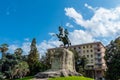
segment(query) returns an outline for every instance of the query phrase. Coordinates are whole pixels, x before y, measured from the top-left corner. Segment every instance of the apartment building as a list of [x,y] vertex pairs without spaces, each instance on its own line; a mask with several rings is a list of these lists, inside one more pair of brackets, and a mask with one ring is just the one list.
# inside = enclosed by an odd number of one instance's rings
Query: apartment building
[[[71,46],[68,48],[73,49],[77,51],[79,56],[85,56],[87,58],[88,62],[86,66],[85,65],[86,73],[89,77],[96,78],[100,78],[104,76],[104,73],[106,69],[106,66],[104,58],[105,53],[105,49],[104,45],[100,42],[92,42],[94,43],[89,43],[77,45],[76,45]],[[51,48],[53,49],[48,49],[48,51],[54,51],[55,48]]]

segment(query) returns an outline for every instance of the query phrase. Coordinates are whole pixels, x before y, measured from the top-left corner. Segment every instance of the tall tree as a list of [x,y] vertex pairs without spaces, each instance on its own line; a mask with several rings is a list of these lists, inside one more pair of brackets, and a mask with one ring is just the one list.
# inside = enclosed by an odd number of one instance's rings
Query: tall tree
[[0,45],[0,51],[2,54],[2,59],[0,61],[0,72],[2,72],[4,70],[3,65],[4,60],[5,61],[6,52],[8,49],[8,44],[4,44],[6,43]]
[[8,47],[8,44],[1,44],[0,46],[0,50],[2,53],[2,58],[5,57],[5,54],[8,49],[9,45]]
[[17,48],[14,53],[17,55],[20,55],[21,56],[23,52],[24,51],[20,48]]
[[85,73],[85,67],[88,62],[87,58],[84,56],[79,56],[77,51],[75,50],[69,49],[74,53],[75,63],[75,67],[76,71],[83,74],[83,75],[87,75]]
[[43,71],[47,70],[51,68],[50,59],[51,56],[47,53],[46,54],[46,55],[41,56],[40,63],[41,61],[41,71]]
[[113,42],[112,40],[110,43],[106,48],[106,52],[105,57],[107,68],[106,74],[106,78],[110,80],[116,80],[120,79],[120,68],[119,70],[120,66],[120,37],[116,38]]
[[36,39],[34,37],[32,41],[30,48],[31,46],[30,54],[28,56],[28,62],[30,70],[30,72],[32,75],[37,73],[36,70],[37,70],[36,67],[38,63],[39,65],[39,55],[36,45]]

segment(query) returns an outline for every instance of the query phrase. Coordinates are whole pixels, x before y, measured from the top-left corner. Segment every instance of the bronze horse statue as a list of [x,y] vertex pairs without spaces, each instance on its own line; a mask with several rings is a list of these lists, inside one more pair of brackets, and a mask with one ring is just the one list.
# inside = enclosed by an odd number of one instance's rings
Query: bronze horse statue
[[[59,27],[59,32],[61,33],[55,35],[59,38],[59,41],[62,41],[64,45],[64,47],[69,47],[71,44],[71,43],[68,37],[68,32],[66,28],[65,30],[61,27]],[[66,45],[67,45],[68,46],[66,46]]]

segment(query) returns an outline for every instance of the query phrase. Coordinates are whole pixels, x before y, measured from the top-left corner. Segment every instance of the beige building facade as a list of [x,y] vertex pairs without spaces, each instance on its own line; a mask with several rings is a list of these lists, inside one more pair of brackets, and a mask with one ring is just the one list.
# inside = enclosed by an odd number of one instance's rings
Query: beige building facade
[[[104,58],[105,54],[105,49],[104,45],[100,42],[92,42],[94,43],[89,43],[77,45],[70,46],[69,48],[74,50],[77,51],[77,52],[79,56],[85,56],[87,58],[88,62],[85,68],[86,69],[86,73],[89,77],[98,78],[102,78],[104,75],[105,69],[106,71],[106,66]],[[48,51],[54,51],[55,48],[51,49],[48,49]]]

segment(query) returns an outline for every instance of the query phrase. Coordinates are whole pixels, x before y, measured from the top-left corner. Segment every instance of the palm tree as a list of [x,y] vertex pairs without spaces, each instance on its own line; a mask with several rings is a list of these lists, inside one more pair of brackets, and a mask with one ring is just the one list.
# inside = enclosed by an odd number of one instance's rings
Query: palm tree
[[2,59],[0,61],[0,71],[4,70],[3,69],[3,61],[6,59],[4,59],[6,51],[8,50],[8,44],[1,44],[0,47],[0,51],[2,54]]
[[20,48],[17,48],[14,53],[17,55],[20,55],[21,56],[23,52],[24,51]]
[[8,44],[3,44],[1,45],[0,46],[0,51],[2,54],[2,58],[5,57],[5,54],[8,49],[9,45],[8,47]]

